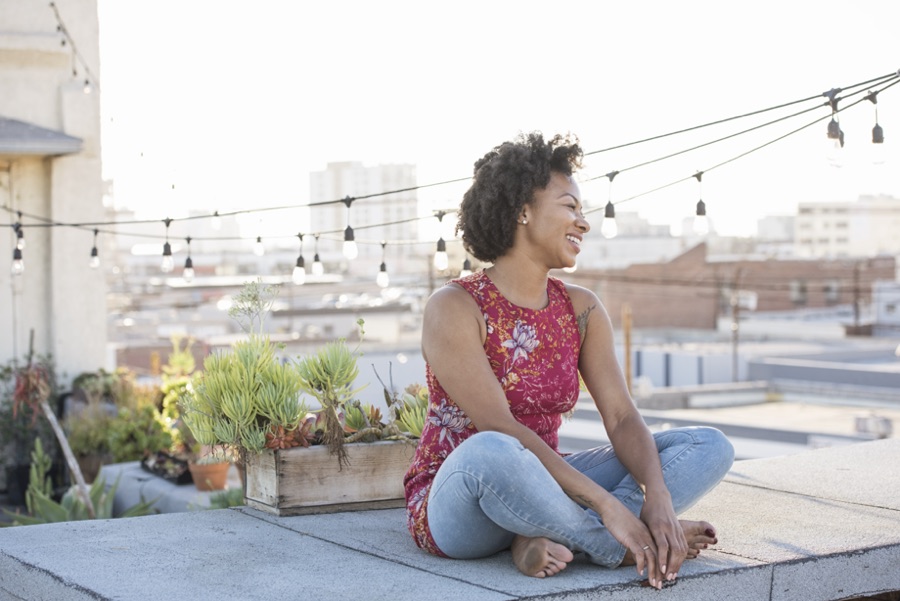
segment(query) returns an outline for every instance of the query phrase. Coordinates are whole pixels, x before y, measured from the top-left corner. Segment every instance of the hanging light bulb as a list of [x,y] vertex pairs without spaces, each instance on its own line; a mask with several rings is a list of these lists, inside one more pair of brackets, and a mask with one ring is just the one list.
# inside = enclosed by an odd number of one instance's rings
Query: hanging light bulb
[[876,165],[884,164],[885,160],[885,153],[883,145],[884,141],[884,134],[883,129],[878,122],[877,92],[871,92],[865,97],[872,102],[875,107],[875,124],[872,130],[872,163]]
[[[696,211],[692,228],[695,235],[700,236],[706,236],[709,232],[709,222],[706,213],[706,207],[704,202],[701,197],[696,206]],[[703,172],[697,172],[694,176],[698,182],[698,187],[702,187],[702,178]]]
[[163,247],[161,267],[161,271],[164,273],[170,273],[174,268],[174,259],[172,255],[171,245],[168,240],[168,234],[170,225],[172,220],[170,218],[166,218],[164,222],[166,226],[166,239]]
[[446,250],[446,243],[442,237],[437,242],[436,251],[433,260],[434,268],[439,271],[443,271],[447,269],[449,265],[449,259]]
[[98,229],[93,229],[94,236],[94,240],[90,255],[89,264],[90,268],[97,269],[100,265],[100,261],[99,254],[97,246],[97,241]]
[[349,260],[353,260],[357,258],[358,254],[358,247],[355,241],[354,233],[352,227],[348,225],[345,230],[344,235],[344,239],[342,251],[345,258]]
[[16,247],[20,250],[24,250],[26,245],[25,243],[23,227],[21,226],[22,213],[18,211],[18,220],[13,226],[16,233]]
[[358,247],[355,238],[353,229],[350,225],[350,208],[354,198],[347,196],[341,201],[347,206],[347,226],[344,233],[344,240],[342,250],[344,257],[349,260],[354,260],[358,255]]
[[390,282],[389,273],[388,275],[385,259],[385,255],[386,241],[381,241],[382,251],[382,261],[379,268],[379,271],[376,277],[376,284],[381,288],[386,288]]
[[253,250],[254,254],[259,257],[263,256],[265,253],[265,247],[262,241],[261,236],[258,236],[254,245]]
[[303,235],[301,232],[298,236],[300,243],[300,251],[294,268],[292,272],[292,282],[296,285],[304,285],[306,278],[305,261],[302,252]]
[[192,260],[190,256],[188,256],[185,261],[184,268],[182,274],[182,279],[186,282],[191,282],[194,278],[195,274]]
[[174,268],[174,259],[172,255],[171,247],[170,243],[167,241],[164,243],[162,256],[163,256],[160,268],[163,273],[170,273]]
[[472,275],[472,267],[470,259],[466,256],[464,260],[462,268],[460,272],[460,277],[463,278]]
[[382,262],[380,265],[379,271],[376,277],[376,284],[381,288],[385,288],[389,286],[390,280],[388,272],[387,273],[386,263]]
[[320,259],[318,251],[318,244],[319,234],[315,234],[314,260],[312,266],[312,274],[315,276],[322,276],[324,273],[324,266]]
[[841,91],[838,89],[832,89],[822,95],[827,97],[832,110],[832,116],[827,128],[826,134],[827,138],[826,157],[830,164],[836,167],[840,167],[840,150],[844,145],[844,134],[837,119],[838,111],[838,99],[836,95]]
[[22,255],[22,250],[18,248],[14,248],[13,253],[13,258],[11,272],[13,276],[22,275],[24,271],[24,263]]
[[185,261],[184,268],[182,273],[182,277],[185,282],[191,282],[193,279],[195,274],[192,261],[190,247],[191,241],[191,237],[186,237],[187,247],[187,257]]
[[216,231],[220,231],[222,227],[222,220],[220,216],[218,211],[215,211],[211,219],[210,226],[212,230]]
[[618,171],[613,171],[605,174],[609,181],[608,196],[608,201],[605,207],[604,218],[601,224],[601,234],[607,239],[613,238],[617,235],[618,231],[617,225],[615,219],[615,209],[611,200],[613,183]]
[[89,79],[85,79],[84,82],[83,89],[83,93],[87,95],[92,93],[92,85]]
[[604,218],[601,224],[601,233],[605,238],[609,239],[613,238],[617,235],[618,231],[617,225],[615,219],[615,208],[611,201],[609,201],[605,208]]

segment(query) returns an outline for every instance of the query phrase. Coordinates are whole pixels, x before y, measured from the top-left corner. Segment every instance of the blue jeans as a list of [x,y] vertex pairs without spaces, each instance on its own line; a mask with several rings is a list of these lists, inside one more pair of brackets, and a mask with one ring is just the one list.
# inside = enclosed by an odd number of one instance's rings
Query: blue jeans
[[[591,562],[608,567],[617,567],[624,558],[626,548],[613,537],[596,512],[580,506],[567,495],[533,453],[524,448],[516,438],[496,432],[479,432],[465,441],[450,454],[438,471],[430,492],[427,511],[430,531],[438,547],[448,556],[461,559],[484,557],[508,548],[516,535],[544,537],[586,554]],[[706,427],[687,427],[667,430],[653,435],[659,452],[664,480],[670,492],[676,514],[686,510],[717,484],[731,467],[734,455],[733,446],[719,430]],[[643,492],[609,445],[566,456],[566,461],[612,494],[638,517],[643,504]]]

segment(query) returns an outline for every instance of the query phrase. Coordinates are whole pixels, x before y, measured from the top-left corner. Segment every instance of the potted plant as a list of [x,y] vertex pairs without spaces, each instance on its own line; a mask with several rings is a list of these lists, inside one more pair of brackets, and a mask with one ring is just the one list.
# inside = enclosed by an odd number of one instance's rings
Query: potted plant
[[[227,351],[207,356],[204,368],[181,397],[182,418],[200,444],[233,448],[244,468],[244,491],[247,505],[282,515],[350,508],[363,504],[398,505],[403,498],[402,477],[410,462],[415,445],[406,443],[416,438],[395,419],[384,422],[379,411],[356,401],[352,385],[357,375],[358,350],[351,351],[344,340],[329,343],[311,355],[291,361],[280,356],[279,349],[264,332],[264,319],[276,295],[275,288],[251,281],[237,294],[229,314],[239,322],[247,335]],[[318,406],[311,410],[304,395],[310,396]],[[405,414],[402,408],[392,413]]]

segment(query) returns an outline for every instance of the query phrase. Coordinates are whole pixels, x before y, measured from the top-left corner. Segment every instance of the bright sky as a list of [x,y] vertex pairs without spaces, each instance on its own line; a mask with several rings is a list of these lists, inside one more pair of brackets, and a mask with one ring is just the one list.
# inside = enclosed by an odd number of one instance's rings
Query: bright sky
[[[287,0],[99,0],[104,177],[114,180],[116,203],[140,209],[145,217],[176,217],[186,206],[212,211],[306,203],[309,172],[323,169],[327,162],[353,160],[369,163],[416,163],[419,185],[470,176],[473,162],[495,145],[523,131],[576,134],[588,152],[804,98],[898,71],[900,54],[892,27],[900,11],[896,0],[723,2],[698,0],[633,2],[499,0],[292,2]],[[900,88],[899,84],[879,96],[879,121],[885,131],[887,163],[873,167],[871,136],[876,108],[867,101],[839,114],[847,142],[836,168],[827,159],[826,121],[731,164],[710,171],[703,176],[702,195],[716,228],[723,234],[753,235],[757,219],[767,214],[792,214],[800,201],[855,200],[860,194],[885,193],[900,197]],[[679,158],[619,174],[612,189],[613,202],[695,174],[829,113],[826,108]],[[623,169],[809,106],[805,105],[681,137],[587,157],[584,178]],[[637,211],[654,223],[670,224],[679,232],[682,218],[692,214],[700,191],[695,179],[617,205],[617,211]],[[463,184],[422,190],[419,198],[443,206],[457,206]],[[604,206],[610,191],[606,178],[581,184],[587,206]],[[300,229],[295,223],[281,225],[286,236]],[[598,232],[602,212],[591,219]]]

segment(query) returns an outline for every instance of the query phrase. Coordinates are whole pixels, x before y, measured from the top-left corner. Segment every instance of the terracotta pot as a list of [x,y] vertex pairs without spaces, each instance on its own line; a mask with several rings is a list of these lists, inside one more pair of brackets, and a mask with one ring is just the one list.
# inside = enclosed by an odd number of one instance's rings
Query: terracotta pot
[[221,490],[225,489],[229,469],[231,464],[226,462],[203,464],[190,463],[189,468],[194,484],[198,491],[206,491]]

